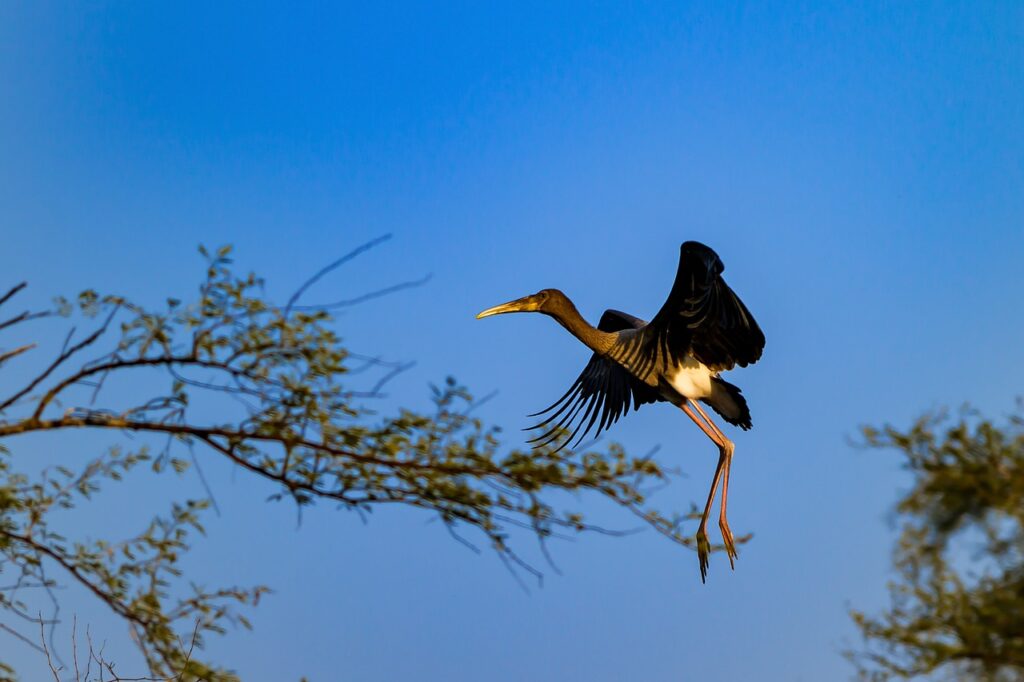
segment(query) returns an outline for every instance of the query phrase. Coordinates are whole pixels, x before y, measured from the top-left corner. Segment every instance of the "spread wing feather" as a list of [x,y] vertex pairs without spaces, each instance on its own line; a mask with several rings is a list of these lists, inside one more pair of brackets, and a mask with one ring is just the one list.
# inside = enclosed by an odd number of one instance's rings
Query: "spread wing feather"
[[[529,429],[545,429],[543,433],[529,441],[536,448],[551,444],[568,429],[569,435],[558,448],[564,447],[578,436],[575,445],[579,444],[596,425],[596,437],[628,412],[632,404],[634,410],[645,404],[662,400],[657,390],[638,380],[617,363],[595,353],[565,394],[550,406],[529,416],[539,416],[549,413],[547,418]],[[605,310],[597,328],[608,333],[645,327],[646,321],[615,310]]]
[[667,300],[645,330],[648,351],[677,361],[689,353],[714,371],[722,371],[754,363],[760,358],[765,344],[764,334],[747,308],[722,277],[724,265],[713,249],[697,242],[689,241],[682,244],[677,275]]

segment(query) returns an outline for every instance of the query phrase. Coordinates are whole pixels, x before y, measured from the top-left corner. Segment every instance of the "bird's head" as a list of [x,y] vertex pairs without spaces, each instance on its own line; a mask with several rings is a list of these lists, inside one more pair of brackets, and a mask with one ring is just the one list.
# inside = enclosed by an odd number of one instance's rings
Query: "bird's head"
[[477,319],[499,314],[519,312],[534,312],[549,313],[567,300],[564,294],[556,289],[544,289],[537,293],[486,309],[477,315]]

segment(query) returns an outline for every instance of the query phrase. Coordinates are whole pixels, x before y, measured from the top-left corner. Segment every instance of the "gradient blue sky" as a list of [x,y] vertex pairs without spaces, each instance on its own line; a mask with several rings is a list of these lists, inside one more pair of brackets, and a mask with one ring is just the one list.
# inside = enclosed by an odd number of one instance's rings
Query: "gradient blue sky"
[[[615,3],[220,5],[0,3],[0,286],[28,278],[37,299],[90,286],[155,300],[193,292],[201,272],[196,244],[235,243],[239,264],[267,276],[271,295],[282,297],[323,263],[372,237],[393,231],[395,239],[322,283],[311,298],[330,300],[433,272],[430,284],[345,313],[338,326],[353,349],[419,363],[392,384],[390,404],[426,405],[428,383],[453,373],[480,393],[501,390],[482,412],[517,442],[524,417],[561,394],[588,356],[576,341],[540,315],[474,321],[481,308],[553,285],[566,291],[592,320],[607,306],[649,317],[660,305],[671,282],[680,241],[702,239],[723,255],[727,277],[757,316],[769,339],[762,362],[729,375],[748,395],[756,428],[738,434],[730,510],[734,530],[755,532],[733,573],[716,554],[706,586],[699,582],[696,557],[649,533],[618,539],[596,536],[553,546],[561,571],[527,596],[491,554],[473,555],[415,512],[378,512],[366,526],[354,515],[320,507],[297,530],[292,509],[262,502],[269,489],[211,459],[206,466],[223,511],[189,563],[206,584],[268,582],[277,591],[253,613],[255,629],[212,642],[211,655],[253,680],[570,680],[832,680],[850,675],[840,649],[857,640],[845,609],[882,605],[892,534],[885,517],[906,479],[892,458],[855,450],[845,442],[860,423],[905,423],[925,409],[971,401],[992,414],[1008,413],[1024,382],[1024,320],[1024,7],[1019,3],[775,3],[772,9],[747,4]],[[657,405],[620,422],[611,435],[638,453],[660,444],[663,458],[688,473],[658,496],[668,506],[704,499],[716,451],[679,411]],[[69,528],[90,534],[108,520],[146,522],[160,485],[202,494],[195,477],[142,482],[134,499],[68,520]],[[72,590],[66,610],[101,634],[127,674],[137,662],[120,623]],[[77,458],[88,437],[17,442],[19,457]],[[7,637],[0,650],[32,680],[45,670],[37,654]]]

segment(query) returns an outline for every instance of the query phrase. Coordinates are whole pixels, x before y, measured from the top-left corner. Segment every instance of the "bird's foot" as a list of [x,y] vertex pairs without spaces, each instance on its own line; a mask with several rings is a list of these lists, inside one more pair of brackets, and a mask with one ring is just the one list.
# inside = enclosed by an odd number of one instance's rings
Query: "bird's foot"
[[706,577],[709,565],[709,557],[711,546],[705,529],[701,526],[696,535],[696,545],[698,556],[702,583],[706,582]]
[[729,559],[731,569],[735,570],[735,562],[738,558],[738,556],[733,535],[726,520],[721,518],[719,524],[723,539],[723,544]]

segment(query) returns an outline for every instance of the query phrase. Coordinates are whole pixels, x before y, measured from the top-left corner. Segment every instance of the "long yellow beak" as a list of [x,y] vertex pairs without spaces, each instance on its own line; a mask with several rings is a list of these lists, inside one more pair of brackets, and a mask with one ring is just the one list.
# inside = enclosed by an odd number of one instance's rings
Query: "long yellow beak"
[[531,300],[531,297],[526,297],[495,306],[487,309],[479,313],[475,319],[480,319],[494,315],[517,312],[530,312],[536,310],[538,306]]

